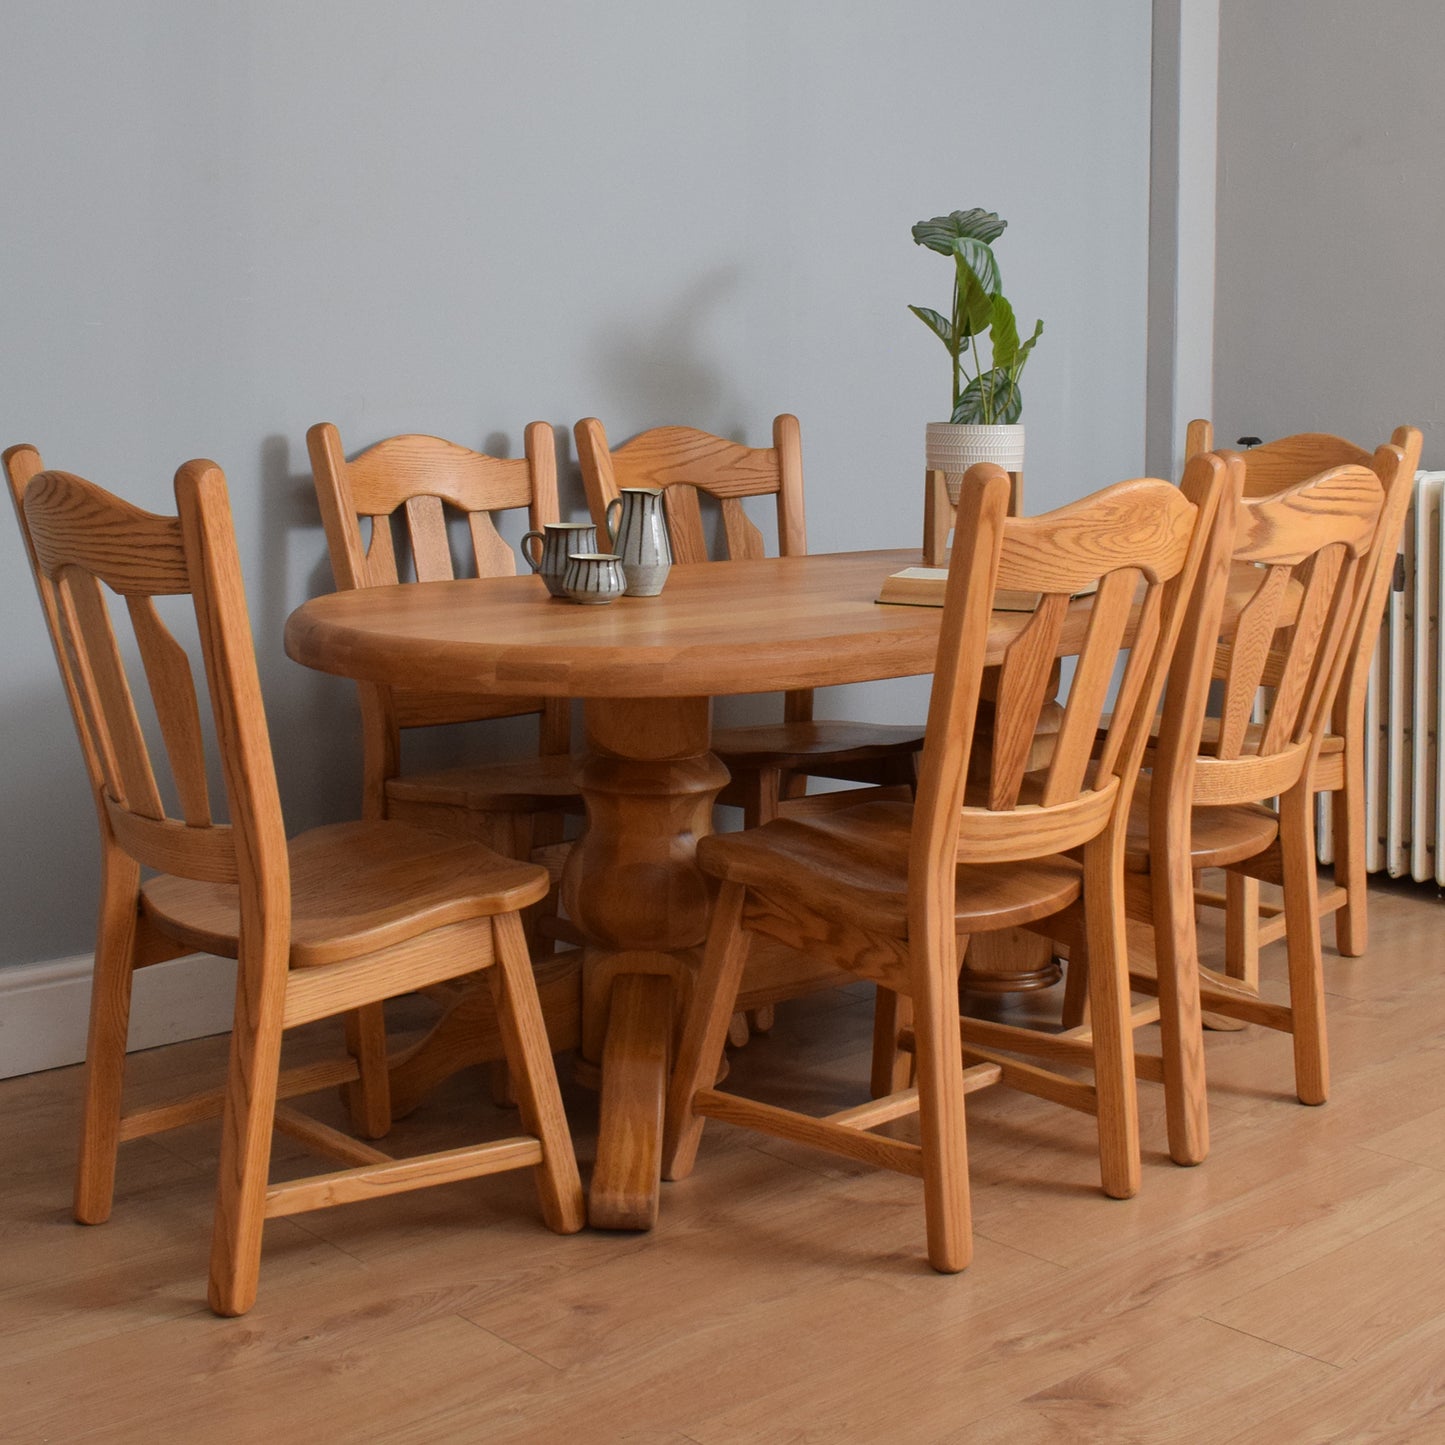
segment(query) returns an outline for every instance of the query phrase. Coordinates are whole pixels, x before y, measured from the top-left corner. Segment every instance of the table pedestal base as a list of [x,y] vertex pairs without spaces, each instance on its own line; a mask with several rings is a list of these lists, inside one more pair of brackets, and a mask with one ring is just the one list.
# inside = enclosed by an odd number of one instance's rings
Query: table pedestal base
[[577,777],[588,811],[588,829],[570,853],[562,881],[565,910],[588,941],[584,959],[581,1056],[601,1068],[598,1151],[589,1197],[589,1220],[595,1228],[650,1229],[658,1212],[663,1111],[676,1016],[707,930],[712,890],[695,861],[696,841],[712,831],[712,806],[729,774],[709,750],[710,700],[705,698],[629,700],[593,699],[584,704],[589,750]]

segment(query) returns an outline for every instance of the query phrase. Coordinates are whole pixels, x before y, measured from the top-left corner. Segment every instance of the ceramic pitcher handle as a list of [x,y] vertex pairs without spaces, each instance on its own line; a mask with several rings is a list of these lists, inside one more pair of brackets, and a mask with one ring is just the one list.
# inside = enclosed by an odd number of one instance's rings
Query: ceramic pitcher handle
[[[545,536],[543,532],[534,530],[525,533],[519,542],[519,550],[534,574],[539,573],[541,568],[541,558],[545,542]],[[536,539],[538,544],[536,551],[537,555],[535,560],[528,546],[529,540]]]
[[614,522],[613,509],[617,509],[619,517],[623,506],[622,498],[618,497],[608,502],[605,512],[605,527],[610,541],[615,544],[617,537],[617,523]]

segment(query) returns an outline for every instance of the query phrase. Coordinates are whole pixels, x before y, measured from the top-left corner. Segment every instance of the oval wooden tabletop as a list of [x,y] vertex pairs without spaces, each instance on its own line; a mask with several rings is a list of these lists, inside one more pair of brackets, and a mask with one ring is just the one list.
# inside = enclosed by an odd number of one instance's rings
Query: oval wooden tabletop
[[[931,672],[938,638],[939,608],[876,604],[878,590],[889,573],[920,563],[917,548],[674,566],[661,595],[590,607],[550,598],[536,576],[411,584],[329,594],[304,603],[288,620],[284,641],[290,657],[308,666],[342,676],[410,688],[576,697],[668,697],[737,694],[881,679]],[[1019,623],[1004,618],[999,629],[1011,632]]]

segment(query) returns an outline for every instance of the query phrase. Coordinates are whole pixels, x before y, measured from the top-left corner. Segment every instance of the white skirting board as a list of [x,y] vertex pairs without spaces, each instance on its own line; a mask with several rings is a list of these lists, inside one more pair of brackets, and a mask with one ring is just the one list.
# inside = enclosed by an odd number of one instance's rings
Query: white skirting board
[[[86,956],[0,968],[0,1079],[82,1062],[84,1057],[88,1020],[92,959]],[[128,1047],[132,1051],[229,1031],[234,1007],[235,962],[201,955],[150,965],[135,974]]]

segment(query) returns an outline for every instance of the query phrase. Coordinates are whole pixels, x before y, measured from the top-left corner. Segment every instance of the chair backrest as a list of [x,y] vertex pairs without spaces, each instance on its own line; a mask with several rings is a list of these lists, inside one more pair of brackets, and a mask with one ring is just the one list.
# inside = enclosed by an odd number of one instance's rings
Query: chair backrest
[[[1380,479],[1386,493],[1379,527],[1365,568],[1369,578],[1357,636],[1346,654],[1344,675],[1336,695],[1333,727],[1343,733],[1352,714],[1362,726],[1368,676],[1387,602],[1393,568],[1422,451],[1422,434],[1416,427],[1400,426],[1393,431],[1390,443],[1377,448],[1373,454],[1340,437],[1319,433],[1303,433],[1270,441],[1244,452],[1246,497],[1265,497],[1336,466],[1368,465]],[[1213,450],[1213,427],[1206,419],[1195,419],[1187,428],[1186,455]]]
[[[1372,554],[1388,493],[1372,467],[1352,464],[1334,467],[1284,490],[1243,500],[1232,562],[1236,596],[1218,632],[1191,632],[1176,659],[1156,753],[1153,807],[1164,808],[1171,793],[1205,805],[1260,801],[1287,792],[1305,774],[1320,746],[1370,592]],[[1211,682],[1216,695],[1209,707],[1218,716],[1204,721]],[[1241,573],[1253,586],[1239,591]]]
[[[525,507],[530,530],[560,519],[553,436],[546,422],[533,422],[526,428],[524,458],[498,459],[432,436],[402,435],[382,440],[348,461],[336,426],[323,422],[308,429],[307,443],[337,589],[398,585],[406,574],[397,552],[392,519],[399,518],[416,581],[451,580],[456,574],[448,531],[448,507],[466,517],[477,576],[514,576],[516,556],[497,530],[492,513]],[[570,747],[570,710],[566,700],[404,691],[361,682],[365,804],[369,814],[380,813],[384,780],[399,773],[401,729],[540,713],[539,748],[545,754],[566,753]],[[370,539],[363,538],[362,521],[370,522]]]
[[[1224,573],[1241,477],[1237,463],[1207,455],[1190,464],[1182,489],[1155,478],[1122,482],[1055,511],[1028,518],[1007,517],[1011,485],[1007,473],[989,464],[969,469],[961,490],[912,836],[909,888],[933,892],[934,907],[952,909],[952,871],[956,862],[1004,862],[1044,856],[1089,843],[1116,823],[1118,837],[1185,609],[1222,607]],[[998,671],[991,758],[983,769],[970,765],[995,589],[1002,587],[1040,594],[1035,609],[1008,643]],[[1026,770],[1038,713],[1052,698],[1052,665],[1062,649],[1078,653],[1055,747],[1042,769]],[[1203,603],[1196,594],[1202,578],[1209,583]]]
[[[574,430],[589,510],[603,536],[608,505],[626,487],[662,489],[674,563],[694,563],[710,560],[698,493],[717,499],[721,510],[723,548],[726,560],[743,560],[767,556],[766,540],[741,506],[744,497],[773,496],[776,510],[776,556],[798,556],[807,554],[800,430],[796,416],[784,413],[774,418],[772,448],[752,448],[691,427],[666,426],[650,429],[611,450],[602,421],[592,417],[580,420]],[[784,694],[785,722],[807,722],[813,717],[813,690],[794,690]]]
[[[103,841],[143,866],[190,879],[242,885],[243,919],[264,917],[268,931],[289,932],[289,879],[285,835],[224,476],[211,461],[190,461],[175,474],[178,516],[150,514],[73,475],[42,469],[33,447],[8,449],[3,460],[100,813]],[[154,599],[178,594],[192,597],[231,822],[216,822],[208,790],[204,738],[197,693],[186,652],[162,620]],[[181,815],[167,814],[106,592],[123,598]]]
[[742,508],[741,498],[773,495],[777,514],[776,552],[782,556],[804,555],[807,549],[803,499],[800,429],[795,415],[783,414],[774,419],[772,448],[751,448],[694,428],[667,426],[646,431],[610,450],[602,422],[592,417],[577,422],[575,436],[589,509],[600,529],[604,525],[607,506],[625,487],[663,489],[674,562],[686,563],[709,560],[698,493],[706,493],[720,503],[725,557],[736,560],[766,556],[764,537]]

